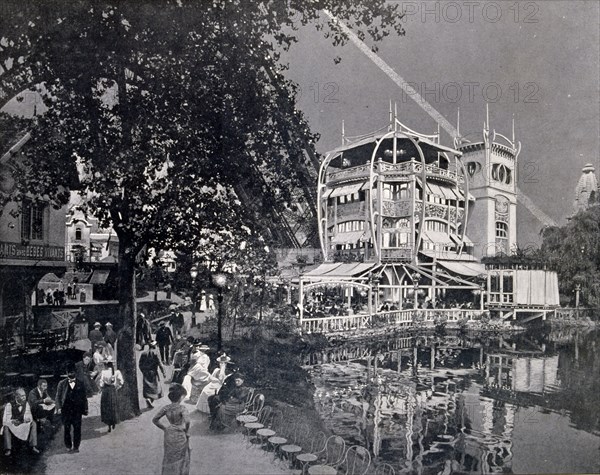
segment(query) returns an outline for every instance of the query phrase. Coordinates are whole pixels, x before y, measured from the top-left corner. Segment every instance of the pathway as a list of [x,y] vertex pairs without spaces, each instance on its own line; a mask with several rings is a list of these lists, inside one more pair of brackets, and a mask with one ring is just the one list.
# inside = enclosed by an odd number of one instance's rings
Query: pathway
[[[110,475],[114,474],[149,475],[161,473],[163,452],[163,433],[150,422],[157,409],[170,402],[166,396],[168,387],[164,385],[165,397],[157,401],[154,409],[144,409],[140,417],[119,423],[110,435],[105,425],[101,423],[99,415],[100,401],[99,394],[91,398],[89,415],[83,419],[82,440],[79,453],[69,453],[64,446],[62,428],[42,454],[38,470],[49,475],[68,475],[84,473],[88,475]],[[291,471],[279,460],[274,461],[272,454],[249,444],[241,433],[213,433],[208,429],[209,423],[208,416],[196,411],[193,405],[183,404],[190,411],[192,422],[190,443],[191,451],[191,462],[190,473],[196,475],[287,475]],[[146,407],[140,391],[140,407]],[[169,367],[167,375],[172,371]],[[141,377],[138,371],[139,382]]]

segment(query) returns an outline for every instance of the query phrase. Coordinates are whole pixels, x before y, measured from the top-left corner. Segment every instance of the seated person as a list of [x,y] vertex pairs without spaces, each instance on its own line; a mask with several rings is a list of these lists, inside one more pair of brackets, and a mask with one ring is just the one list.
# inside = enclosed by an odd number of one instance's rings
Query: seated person
[[28,401],[32,415],[34,421],[39,424],[45,420],[51,423],[55,408],[55,403],[49,396],[47,391],[48,387],[46,379],[40,378],[37,383],[37,387],[30,391],[28,397]]
[[4,442],[5,455],[10,457],[12,449],[12,436],[24,441],[28,441],[32,451],[37,454],[40,453],[37,447],[37,427],[32,417],[30,405],[27,401],[27,397],[24,388],[17,388],[14,394],[14,400],[9,403],[5,406],[3,417],[3,425],[2,429]]
[[237,415],[244,411],[246,401],[248,397],[250,389],[244,385],[244,377],[239,372],[227,379],[234,382],[233,387],[229,386],[226,394],[222,394],[225,385],[222,387],[218,394],[209,398],[209,408],[211,412],[211,421],[210,428],[217,430],[223,429],[230,426]]
[[182,385],[186,391],[188,399],[191,399],[193,394],[193,390],[199,394],[202,390],[210,381],[210,374],[208,370],[210,359],[204,352],[204,350],[209,350],[208,346],[199,344],[195,346],[196,351],[192,353],[190,360],[191,366],[183,379]]

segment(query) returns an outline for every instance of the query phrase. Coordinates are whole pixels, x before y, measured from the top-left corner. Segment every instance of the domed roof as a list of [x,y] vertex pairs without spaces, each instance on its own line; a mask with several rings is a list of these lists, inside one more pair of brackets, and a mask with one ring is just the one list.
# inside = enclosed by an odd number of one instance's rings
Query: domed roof
[[595,169],[592,163],[588,163],[583,167],[581,176],[575,190],[575,196],[574,207],[575,213],[587,209],[589,205],[597,201],[598,188],[598,184],[595,173]]

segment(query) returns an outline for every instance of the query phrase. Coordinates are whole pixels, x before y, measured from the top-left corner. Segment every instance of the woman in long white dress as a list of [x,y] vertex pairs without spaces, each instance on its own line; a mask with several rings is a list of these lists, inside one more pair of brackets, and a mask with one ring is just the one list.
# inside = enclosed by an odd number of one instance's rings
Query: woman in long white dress
[[215,360],[219,363],[219,367],[214,370],[210,376],[210,381],[203,389],[199,397],[196,405],[196,409],[201,412],[209,414],[210,412],[208,402],[208,398],[213,395],[217,394],[224,382],[233,372],[227,370],[227,364],[231,362],[231,358],[224,353]]

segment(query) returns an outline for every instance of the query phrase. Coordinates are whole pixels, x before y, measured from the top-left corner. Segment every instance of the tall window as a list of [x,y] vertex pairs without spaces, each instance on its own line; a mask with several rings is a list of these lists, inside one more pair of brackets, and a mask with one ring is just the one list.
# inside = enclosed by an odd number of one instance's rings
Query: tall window
[[43,240],[44,218],[44,204],[40,203],[33,203],[29,201],[25,201],[22,206],[21,223],[21,239],[25,241],[36,240]]
[[77,227],[75,231],[75,240],[80,241],[82,238],[82,229],[79,227]]
[[496,238],[503,239],[507,239],[508,237],[508,227],[507,223],[499,221],[497,222],[496,223]]
[[406,199],[410,197],[410,192],[408,183],[384,183],[382,188],[383,198],[391,200],[397,200]]
[[506,254],[508,251],[508,224],[501,221],[496,221],[496,252]]

